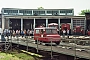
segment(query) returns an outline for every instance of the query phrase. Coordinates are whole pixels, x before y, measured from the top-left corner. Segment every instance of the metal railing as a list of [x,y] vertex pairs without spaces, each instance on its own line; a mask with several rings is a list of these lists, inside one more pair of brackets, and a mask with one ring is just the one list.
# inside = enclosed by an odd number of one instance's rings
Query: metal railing
[[[19,36],[17,37],[17,39],[14,40],[14,41],[17,41],[17,43],[19,45],[19,41],[26,41],[26,46],[27,46],[27,49],[26,49],[28,51],[29,48],[28,47],[29,45],[27,44],[32,43],[33,41],[30,41],[31,39],[33,39],[34,37],[37,37],[37,39],[36,42],[38,43],[36,44],[37,54],[39,52],[39,41],[38,41],[38,38],[41,38],[36,36],[27,36],[22,38],[26,38],[23,40],[19,38]],[[77,57],[77,53],[76,52],[78,51],[76,50],[78,48],[82,49],[82,48],[85,49],[85,52],[86,50],[90,50],[88,47],[81,47],[81,46],[77,46],[77,42],[76,41],[77,41],[77,38],[75,38],[75,37],[77,37],[77,36],[74,36],[74,38],[73,38],[75,44],[74,45],[62,45],[66,47],[70,47],[73,48],[74,51],[75,51],[75,53],[74,54],[75,56],[74,56],[74,60],[76,60]],[[51,60],[53,58],[53,45],[52,45],[53,42],[52,42],[52,39],[57,39],[57,38],[52,38],[52,37],[49,37],[51,40],[50,40],[50,43],[51,43]],[[13,37],[11,37],[11,39],[8,39],[11,40],[11,43],[13,42],[13,40],[12,41]],[[44,38],[46,38],[45,36]],[[15,38],[15,37],[14,37]],[[29,41],[30,41],[30,42]],[[61,46],[61,45],[60,45]],[[90,47],[90,46],[89,46]],[[89,53],[89,52],[88,53]]]

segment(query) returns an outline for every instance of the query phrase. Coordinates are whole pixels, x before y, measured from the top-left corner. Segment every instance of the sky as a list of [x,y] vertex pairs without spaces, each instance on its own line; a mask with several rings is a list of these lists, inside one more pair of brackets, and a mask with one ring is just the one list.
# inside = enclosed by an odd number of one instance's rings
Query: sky
[[74,10],[74,14],[77,15],[79,14],[81,10],[90,9],[90,0],[0,0],[0,12],[2,8],[15,8],[28,9],[37,9],[39,7],[43,7],[45,9],[66,9],[73,8]]

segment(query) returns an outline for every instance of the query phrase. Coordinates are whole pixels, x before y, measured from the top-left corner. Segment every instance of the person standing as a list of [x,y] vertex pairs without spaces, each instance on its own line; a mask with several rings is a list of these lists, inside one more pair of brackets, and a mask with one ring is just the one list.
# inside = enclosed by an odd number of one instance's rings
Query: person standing
[[16,34],[14,30],[13,30],[12,34],[13,32],[13,36],[14,38]]
[[69,35],[69,30],[67,28],[67,35]]
[[69,30],[67,28],[67,35],[69,39]]
[[65,35],[66,31],[64,29],[63,31],[63,37],[65,37]]
[[24,31],[22,29],[20,34],[23,38],[24,34]]

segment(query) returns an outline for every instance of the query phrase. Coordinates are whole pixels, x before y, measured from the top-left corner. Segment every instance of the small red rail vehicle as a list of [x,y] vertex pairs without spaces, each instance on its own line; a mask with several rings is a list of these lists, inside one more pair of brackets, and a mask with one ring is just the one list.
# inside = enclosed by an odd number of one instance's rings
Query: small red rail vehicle
[[52,43],[50,42],[55,43],[58,45],[60,44],[60,36],[57,31],[57,28],[53,27],[42,27],[42,26],[34,29],[34,39],[36,43],[38,39],[38,42],[48,43]]

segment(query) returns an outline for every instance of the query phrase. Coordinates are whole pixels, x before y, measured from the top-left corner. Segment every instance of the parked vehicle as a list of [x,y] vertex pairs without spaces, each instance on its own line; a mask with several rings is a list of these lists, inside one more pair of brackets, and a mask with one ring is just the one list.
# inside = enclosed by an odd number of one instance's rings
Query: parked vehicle
[[52,43],[50,42],[55,43],[58,45],[59,45],[60,41],[60,36],[57,31],[57,28],[51,27],[41,27],[43,26],[36,28],[34,30],[34,39],[36,43],[38,39],[39,42],[48,43]]

